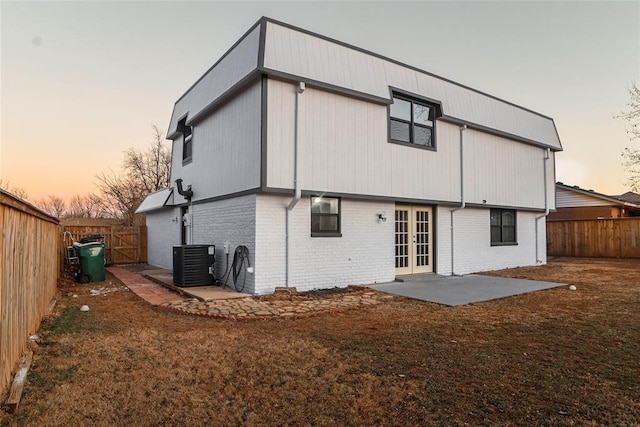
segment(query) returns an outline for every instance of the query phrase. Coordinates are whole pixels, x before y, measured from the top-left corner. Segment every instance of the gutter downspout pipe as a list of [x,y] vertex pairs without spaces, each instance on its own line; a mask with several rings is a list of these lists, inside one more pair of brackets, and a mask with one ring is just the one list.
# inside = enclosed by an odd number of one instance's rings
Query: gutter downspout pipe
[[299,82],[297,89],[296,87],[295,104],[294,135],[294,175],[293,179],[294,187],[294,195],[290,202],[286,208],[286,284],[287,288],[291,287],[291,237],[290,216],[290,212],[294,209],[301,197],[301,189],[299,183],[298,169],[299,157],[299,151],[298,146],[300,134],[299,129],[299,116],[301,109],[299,99],[300,95],[305,91],[306,87],[304,82]]
[[459,132],[460,168],[460,206],[455,208],[450,211],[450,226],[451,248],[451,276],[455,276],[454,265],[454,214],[456,211],[464,209],[466,207],[466,203],[464,193],[464,147],[463,132],[467,129],[467,125],[463,125],[459,127]]
[[550,149],[545,147],[544,152],[543,162],[544,188],[544,201],[545,209],[544,214],[540,215],[535,218],[535,248],[536,264],[541,264],[543,261],[539,255],[539,243],[538,239],[539,235],[538,224],[539,220],[547,217],[550,211],[548,200],[547,168],[547,162],[550,158]]

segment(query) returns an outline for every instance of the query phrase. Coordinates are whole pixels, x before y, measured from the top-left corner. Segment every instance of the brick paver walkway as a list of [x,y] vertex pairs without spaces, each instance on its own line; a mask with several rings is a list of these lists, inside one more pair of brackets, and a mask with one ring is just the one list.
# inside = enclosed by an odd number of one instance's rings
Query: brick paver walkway
[[119,267],[109,267],[108,270],[110,272],[124,284],[133,292],[151,304],[156,306],[172,302],[176,302],[186,300],[182,296],[138,274]]
[[262,319],[280,317],[304,317],[324,313],[371,306],[379,304],[395,297],[367,288],[363,288],[352,292],[311,299],[295,295],[288,298],[273,299],[248,296],[243,298],[225,299],[220,299],[209,301],[202,301],[195,298],[186,298],[136,273],[117,267],[109,267],[109,271],[132,291],[153,305],[165,310],[179,312],[187,314],[228,319]]

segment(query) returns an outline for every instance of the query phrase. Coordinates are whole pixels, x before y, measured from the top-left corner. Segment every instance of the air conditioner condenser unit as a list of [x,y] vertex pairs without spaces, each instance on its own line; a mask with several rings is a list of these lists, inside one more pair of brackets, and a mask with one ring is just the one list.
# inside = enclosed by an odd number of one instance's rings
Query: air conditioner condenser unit
[[207,286],[213,285],[215,281],[213,276],[215,261],[215,245],[182,245],[173,247],[173,281],[175,285],[182,287]]

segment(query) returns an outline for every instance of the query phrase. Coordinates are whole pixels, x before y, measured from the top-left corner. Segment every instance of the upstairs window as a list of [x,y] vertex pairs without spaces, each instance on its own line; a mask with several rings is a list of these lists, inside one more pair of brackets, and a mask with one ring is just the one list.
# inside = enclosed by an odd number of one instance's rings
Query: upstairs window
[[389,108],[389,133],[390,141],[396,143],[407,144],[427,149],[435,149],[435,120],[439,115],[440,106],[428,102],[394,94],[392,103]]
[[311,237],[341,237],[340,228],[340,199],[331,197],[311,197]]
[[178,130],[182,133],[183,137],[182,158],[184,164],[188,163],[192,161],[193,138],[192,131],[192,127],[186,125],[186,117],[180,121],[178,125]]
[[512,245],[517,244],[516,235],[516,211],[511,209],[490,209],[490,222],[491,244],[492,246],[503,245]]

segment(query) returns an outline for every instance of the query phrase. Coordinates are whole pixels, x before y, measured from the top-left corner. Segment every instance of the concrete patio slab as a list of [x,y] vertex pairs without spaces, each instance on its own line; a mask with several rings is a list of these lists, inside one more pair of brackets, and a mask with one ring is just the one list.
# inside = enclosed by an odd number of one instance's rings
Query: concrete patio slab
[[565,284],[521,279],[503,278],[480,275],[452,276],[442,276],[434,274],[419,274],[400,277],[401,281],[368,286],[371,288],[386,293],[452,306],[456,306],[492,300],[562,286]]
[[224,288],[220,286],[212,286],[180,287],[176,286],[173,282],[173,274],[171,270],[161,269],[154,269],[150,270],[145,270],[140,272],[141,275],[167,288],[186,296],[204,301],[222,300],[226,299],[245,298],[251,295],[233,291],[228,288]]

